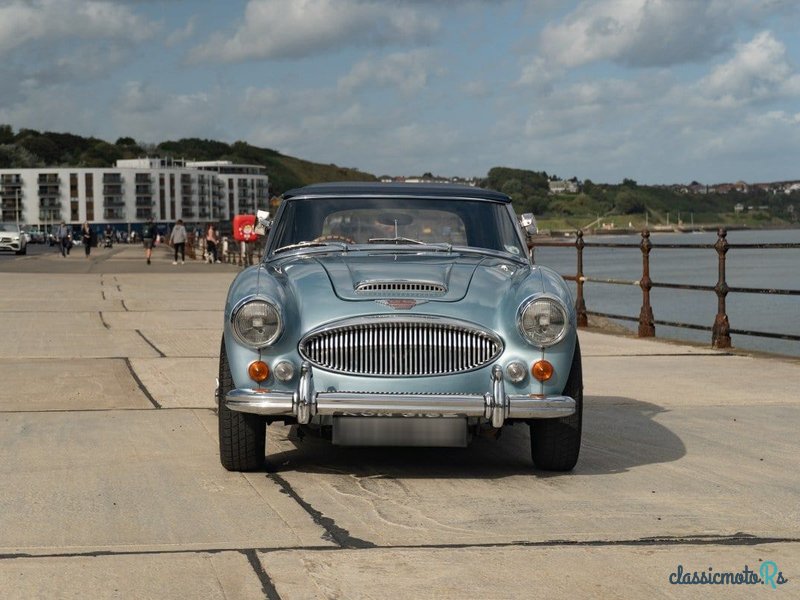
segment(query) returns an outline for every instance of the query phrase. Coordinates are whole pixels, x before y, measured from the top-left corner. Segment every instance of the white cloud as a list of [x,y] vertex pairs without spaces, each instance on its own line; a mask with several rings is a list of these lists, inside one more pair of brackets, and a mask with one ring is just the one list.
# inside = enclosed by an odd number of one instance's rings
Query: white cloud
[[64,39],[108,39],[137,42],[148,39],[158,30],[158,25],[139,16],[123,5],[109,1],[93,0],[35,0],[31,1],[13,0],[0,7],[0,56],[32,42],[45,46]]
[[229,91],[215,88],[207,92],[201,92],[177,94],[170,93],[152,84],[139,81],[131,81],[126,84],[111,106],[106,131],[102,132],[109,140],[121,135],[131,135],[141,142],[158,142],[181,137],[206,137],[222,141],[229,140],[230,132],[226,130],[224,121],[220,117],[228,109],[230,98]]
[[787,58],[785,45],[777,40],[771,32],[764,31],[757,34],[750,42],[738,45],[734,56],[726,62],[715,67],[697,86],[697,92],[700,97],[722,107],[734,107],[756,101],[763,101],[788,96],[800,97],[800,74],[794,71]]
[[377,0],[295,0],[288,2],[281,0],[249,0],[242,23],[233,34],[217,33],[208,43],[197,46],[190,51],[189,62],[238,62],[248,60],[286,58],[299,58],[337,50],[345,47],[369,45],[402,44],[428,40],[439,27],[437,20],[403,3],[384,3]]
[[348,74],[338,80],[338,89],[343,92],[350,93],[359,88],[366,86],[396,87],[406,94],[414,93],[427,85],[433,60],[433,52],[423,49],[402,53],[395,53],[379,59],[364,59],[353,66]]
[[604,60],[635,67],[655,67],[702,61],[721,52],[731,45],[736,28],[744,21],[756,22],[775,11],[777,7],[755,0],[713,0],[706,2],[690,0],[602,0],[595,2],[583,2],[561,22],[548,25],[541,34],[541,51],[549,59],[566,67],[573,67]]
[[196,26],[197,16],[195,15],[190,17],[184,27],[173,31],[168,35],[165,41],[165,45],[168,47],[172,47],[180,44],[190,39],[194,34]]

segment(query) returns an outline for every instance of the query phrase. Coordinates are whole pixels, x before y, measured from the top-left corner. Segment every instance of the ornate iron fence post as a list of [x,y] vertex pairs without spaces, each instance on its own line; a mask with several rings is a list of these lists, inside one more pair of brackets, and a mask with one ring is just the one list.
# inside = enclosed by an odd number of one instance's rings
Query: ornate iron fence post
[[714,289],[718,298],[718,309],[712,332],[712,347],[717,348],[730,348],[731,344],[729,320],[726,311],[726,297],[729,291],[729,288],[726,281],[726,256],[729,246],[726,238],[728,232],[723,228],[718,229],[718,239],[714,246],[718,254],[718,281]]
[[652,287],[652,283],[649,272],[649,254],[653,244],[649,241],[650,233],[646,228],[641,233],[642,240],[640,246],[642,252],[643,268],[642,276],[639,283],[643,294],[643,301],[639,317],[638,337],[655,337],[655,326],[653,313],[650,302],[650,291]]
[[583,251],[585,244],[583,237],[584,233],[581,229],[576,232],[577,265],[576,280],[577,295],[575,307],[577,315],[577,326],[583,328],[588,326],[588,319],[584,297],[583,289],[584,285],[583,275]]

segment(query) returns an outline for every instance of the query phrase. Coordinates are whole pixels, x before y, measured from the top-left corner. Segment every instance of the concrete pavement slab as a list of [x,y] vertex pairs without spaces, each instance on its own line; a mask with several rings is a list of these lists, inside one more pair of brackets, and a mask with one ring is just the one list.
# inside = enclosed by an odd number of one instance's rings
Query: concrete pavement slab
[[273,474],[337,524],[355,538],[379,545],[506,543],[545,540],[615,540],[670,535],[750,533],[757,536],[800,536],[800,515],[796,499],[800,475],[786,466],[784,457],[794,455],[797,445],[794,425],[800,417],[800,407],[775,405],[760,407],[701,407],[673,410],[631,399],[588,397],[587,402],[583,451],[573,474],[535,473],[530,463],[528,433],[522,426],[509,431],[499,441],[475,440],[467,449],[342,448],[314,438],[297,441],[282,428],[270,427]]
[[223,599],[262,600],[265,596],[264,585],[251,563],[251,556],[241,552],[198,553],[166,553],[135,555],[20,558],[0,562],[0,589],[5,600],[41,598],[87,598],[156,599],[161,600],[194,598],[208,600]]
[[324,530],[274,482],[263,476],[251,478],[221,470],[213,429],[215,417],[208,411],[175,410],[147,410],[55,413],[0,413],[0,533],[0,554],[53,554],[101,552],[143,552],[156,550],[315,546],[331,545],[323,539]]
[[601,356],[675,355],[725,355],[731,353],[726,351],[713,349],[709,347],[675,342],[666,342],[660,339],[652,338],[638,338],[627,335],[612,335],[594,330],[579,330],[582,347],[582,353],[584,357]]
[[[198,310],[194,311],[182,310],[156,310],[144,312],[128,312],[120,311],[104,313],[103,318],[111,329],[124,329],[131,330],[177,332],[194,329],[214,330],[219,332],[221,338],[223,322],[222,309],[224,302],[224,297],[219,305],[212,310]],[[219,347],[215,350],[218,354]]]
[[130,362],[126,359],[78,359],[71,357],[65,360],[63,354],[55,360],[49,359],[17,358],[0,360],[0,382],[25,381],[24,385],[0,385],[0,412],[38,411],[101,410],[130,408],[135,409],[153,408],[151,401],[136,379]]
[[704,356],[702,360],[690,355],[650,355],[641,353],[634,356],[587,356],[583,362],[585,391],[592,394],[624,396],[669,407],[681,406],[715,406],[785,404],[797,404],[796,390],[800,389],[800,361],[784,360],[768,360],[746,356],[731,355],[725,356],[716,355]]
[[[585,598],[621,599],[626,598],[711,598],[796,597],[799,585],[800,550],[796,544],[769,544],[738,546],[716,546],[701,542],[687,545],[565,546],[520,547],[380,549],[336,552],[282,551],[258,554],[281,600],[300,600],[346,598],[351,600],[404,599],[462,600],[466,598],[508,599],[533,598],[563,599]],[[789,582],[774,588],[769,583],[778,580],[777,574],[763,584],[676,585],[670,583],[670,576],[682,565],[684,571],[703,571],[723,574],[742,573],[744,569],[767,576],[774,572],[773,563]]]
[[150,396],[163,408],[204,408],[212,410],[216,408],[215,396],[216,378],[218,371],[218,358],[157,358],[155,359],[134,359],[130,361],[135,372]]

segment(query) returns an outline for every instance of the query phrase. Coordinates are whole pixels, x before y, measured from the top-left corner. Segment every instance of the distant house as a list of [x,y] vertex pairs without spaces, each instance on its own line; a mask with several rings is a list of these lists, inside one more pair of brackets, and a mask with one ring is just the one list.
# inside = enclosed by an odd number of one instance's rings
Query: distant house
[[569,180],[552,180],[548,181],[550,193],[554,194],[569,193],[577,193],[579,189],[578,183],[576,179]]
[[734,207],[735,214],[736,213],[738,214],[744,211],[744,205],[741,203],[737,203]]

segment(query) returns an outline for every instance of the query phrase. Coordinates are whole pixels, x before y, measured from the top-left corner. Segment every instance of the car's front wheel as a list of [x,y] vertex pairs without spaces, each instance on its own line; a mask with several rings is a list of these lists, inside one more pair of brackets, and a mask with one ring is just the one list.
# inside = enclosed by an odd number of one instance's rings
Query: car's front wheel
[[550,471],[567,471],[572,470],[577,462],[581,443],[583,393],[582,370],[580,347],[577,338],[570,373],[563,394],[573,398],[576,404],[576,410],[572,415],[554,419],[538,419],[530,422],[531,447],[532,460],[537,468]]
[[228,471],[251,471],[260,469],[264,464],[266,444],[266,419],[259,415],[238,412],[230,409],[225,405],[225,398],[227,394],[234,386],[223,338],[221,345],[219,367],[218,410],[220,460],[222,464]]

